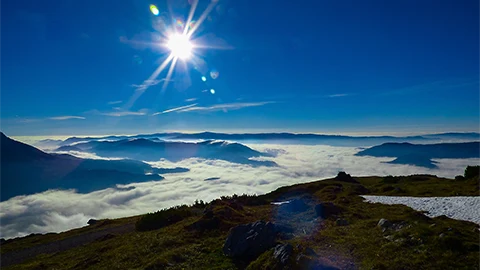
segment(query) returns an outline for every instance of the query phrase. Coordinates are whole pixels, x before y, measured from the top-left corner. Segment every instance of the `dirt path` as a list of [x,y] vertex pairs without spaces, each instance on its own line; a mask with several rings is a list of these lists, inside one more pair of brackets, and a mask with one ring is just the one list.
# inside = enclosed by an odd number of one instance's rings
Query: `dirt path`
[[114,227],[70,237],[68,238],[49,243],[39,245],[28,248],[22,250],[9,252],[1,255],[0,266],[5,267],[12,265],[21,263],[26,260],[43,253],[53,253],[65,251],[94,241],[109,234],[113,234],[115,235],[122,234],[134,231],[135,224],[125,224],[125,225]]

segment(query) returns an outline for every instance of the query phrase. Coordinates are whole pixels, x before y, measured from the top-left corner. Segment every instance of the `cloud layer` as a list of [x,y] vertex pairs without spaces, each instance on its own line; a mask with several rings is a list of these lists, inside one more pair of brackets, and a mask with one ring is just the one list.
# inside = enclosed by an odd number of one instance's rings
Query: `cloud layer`
[[134,183],[124,186],[130,188],[111,188],[81,195],[73,190],[52,190],[43,193],[13,198],[0,204],[0,216],[2,225],[1,236],[8,238],[33,233],[57,232],[86,225],[89,218],[114,218],[141,214],[184,203],[191,203],[197,199],[209,201],[223,195],[248,193],[262,194],[282,186],[311,181],[335,176],[339,170],[343,170],[355,176],[380,175],[405,175],[419,173],[425,173],[448,177],[462,174],[465,166],[479,163],[480,159],[451,160],[437,159],[439,169],[429,169],[404,165],[387,164],[382,162],[393,160],[389,158],[361,157],[353,156],[359,149],[351,147],[296,145],[249,144],[248,146],[256,150],[272,153],[277,156],[260,159],[276,161],[280,167],[255,167],[218,160],[208,160],[193,158],[174,163],[166,160],[150,163],[159,167],[187,167],[192,171],[185,173],[165,174],[165,180],[154,182]]

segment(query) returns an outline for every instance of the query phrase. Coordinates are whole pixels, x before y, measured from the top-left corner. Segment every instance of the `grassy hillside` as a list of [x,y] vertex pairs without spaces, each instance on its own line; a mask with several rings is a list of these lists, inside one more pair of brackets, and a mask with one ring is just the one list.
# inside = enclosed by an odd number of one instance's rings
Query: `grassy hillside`
[[[357,177],[353,180],[345,176],[319,181],[285,187],[261,196],[241,196],[223,197],[207,204],[199,202],[191,206],[178,207],[141,216],[112,220],[105,220],[93,225],[63,233],[32,236],[9,241],[1,246],[2,260],[10,254],[47,243],[55,243],[62,239],[77,237],[111,227],[131,225],[125,232],[108,234],[83,245],[63,251],[38,255],[19,264],[6,267],[1,269],[241,269],[281,269],[279,262],[273,258],[273,249],[265,252],[256,258],[246,260],[229,258],[223,254],[222,247],[231,227],[260,220],[271,221],[286,228],[276,236],[277,242],[293,244],[293,253],[285,269],[305,269],[304,261],[318,261],[335,269],[479,269],[479,225],[469,222],[453,220],[446,217],[430,218],[403,205],[387,205],[366,203],[359,195],[432,196],[479,196],[478,176],[468,179],[447,179],[426,175],[401,177]],[[314,206],[322,202],[332,202],[339,211],[336,215],[324,219],[316,217]],[[292,210],[270,203],[298,199],[306,203],[305,210],[300,211]],[[377,224],[381,218],[387,219],[393,224],[391,229],[382,230]],[[296,260],[299,253],[308,254],[302,259]]]

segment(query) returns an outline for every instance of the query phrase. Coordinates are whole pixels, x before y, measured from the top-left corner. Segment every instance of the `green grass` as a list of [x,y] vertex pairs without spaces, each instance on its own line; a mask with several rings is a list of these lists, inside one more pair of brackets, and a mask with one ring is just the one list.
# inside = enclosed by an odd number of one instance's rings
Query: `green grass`
[[[212,201],[209,205],[220,223],[215,228],[203,230],[193,229],[194,225],[205,219],[202,215],[203,206],[178,207],[165,214],[169,210],[143,216],[113,220],[102,226],[108,226],[145,221],[162,225],[120,235],[104,241],[97,241],[56,254],[42,254],[19,265],[12,266],[4,269],[213,269],[236,269],[248,267],[252,269],[277,269],[277,263],[272,258],[272,251],[267,251],[252,262],[235,261],[223,255],[221,249],[231,227],[259,220],[281,221],[286,224],[299,228],[312,218],[313,210],[285,216],[278,214],[276,208],[269,202],[298,197],[307,198],[312,207],[319,202],[332,202],[343,209],[342,217],[348,221],[348,226],[335,226],[335,217],[316,224],[313,231],[305,235],[297,234],[292,238],[278,240],[294,245],[295,255],[300,252],[296,245],[313,248],[320,257],[330,261],[334,259],[339,261],[338,267],[351,263],[362,269],[479,269],[479,225],[469,222],[455,220],[444,217],[430,218],[403,205],[387,205],[366,203],[359,195],[434,196],[478,196],[478,178],[467,180],[456,180],[426,176],[411,176],[406,177],[357,177],[359,184],[342,182],[332,179],[284,187],[263,196],[232,196]],[[60,234],[26,237],[1,246],[2,253],[101,229],[101,223]],[[383,232],[377,225],[380,218],[385,218],[395,223],[403,223],[403,229]],[[173,215],[182,216],[174,222],[165,222]]]

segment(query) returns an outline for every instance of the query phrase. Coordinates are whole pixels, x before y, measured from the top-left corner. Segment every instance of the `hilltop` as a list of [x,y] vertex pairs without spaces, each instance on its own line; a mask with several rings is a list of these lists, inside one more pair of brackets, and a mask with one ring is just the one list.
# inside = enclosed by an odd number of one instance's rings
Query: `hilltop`
[[[201,201],[189,206],[179,206],[140,216],[110,220],[91,220],[89,226],[57,234],[35,235],[9,240],[1,246],[2,268],[9,269],[89,269],[252,269],[437,269],[458,268],[479,269],[479,224],[451,219],[445,216],[431,217],[402,205],[371,204],[365,201],[360,195],[433,196],[479,196],[478,177],[478,167],[469,167],[464,176],[453,179],[439,178],[432,175],[418,175],[395,177],[353,177],[342,172],[335,178],[283,187],[267,194],[258,196],[248,195],[223,197],[207,203]],[[261,238],[263,244],[250,246]],[[250,234],[249,241],[242,238]]]

